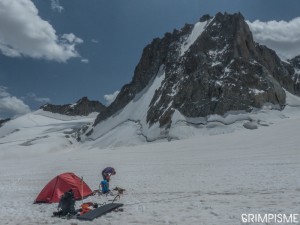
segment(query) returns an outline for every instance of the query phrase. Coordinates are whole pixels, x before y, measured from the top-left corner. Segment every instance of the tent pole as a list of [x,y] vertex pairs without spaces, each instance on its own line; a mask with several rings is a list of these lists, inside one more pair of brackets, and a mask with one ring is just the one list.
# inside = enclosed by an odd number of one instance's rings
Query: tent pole
[[82,205],[83,203],[83,177],[81,177],[81,186],[82,194],[81,192],[82,196]]

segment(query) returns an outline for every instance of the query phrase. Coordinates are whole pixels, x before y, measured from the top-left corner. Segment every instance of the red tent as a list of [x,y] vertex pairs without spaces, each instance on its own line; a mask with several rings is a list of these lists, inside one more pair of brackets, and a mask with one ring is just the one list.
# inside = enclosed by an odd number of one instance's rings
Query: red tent
[[84,181],[78,177],[73,173],[64,173],[57,176],[50,181],[42,190],[35,200],[34,203],[52,203],[59,202],[61,195],[68,191],[68,190],[72,189],[74,194],[75,199],[78,200],[82,199],[82,197],[86,197],[92,194],[93,193],[92,191]]

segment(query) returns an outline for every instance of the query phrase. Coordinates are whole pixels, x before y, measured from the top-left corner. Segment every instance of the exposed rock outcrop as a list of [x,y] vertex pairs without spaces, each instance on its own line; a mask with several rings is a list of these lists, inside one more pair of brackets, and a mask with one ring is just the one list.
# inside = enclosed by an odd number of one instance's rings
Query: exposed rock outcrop
[[53,113],[57,113],[65,115],[74,116],[86,116],[93,112],[102,112],[106,108],[104,105],[97,101],[90,101],[87,97],[83,97],[74,104],[58,105],[47,104],[42,106],[41,109],[45,110],[43,111],[48,111]]
[[9,119],[11,118],[6,118],[8,119],[0,119],[0,127],[2,127],[4,123],[5,123],[11,120]]
[[297,56],[295,57],[290,60],[289,61],[291,65],[293,68],[294,69],[290,68],[292,74],[293,73],[294,73],[293,77],[295,93],[298,95],[300,95],[300,56]]

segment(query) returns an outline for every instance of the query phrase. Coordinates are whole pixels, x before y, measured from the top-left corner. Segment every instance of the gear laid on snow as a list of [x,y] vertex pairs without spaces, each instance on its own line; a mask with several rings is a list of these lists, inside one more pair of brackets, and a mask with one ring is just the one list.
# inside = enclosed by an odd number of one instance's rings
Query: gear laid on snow
[[90,202],[86,202],[88,203],[84,203],[82,204],[80,210],[79,208],[80,215],[82,215],[92,210],[94,209],[92,208],[98,208],[98,204],[96,203]]
[[97,208],[77,217],[77,219],[82,220],[87,220],[92,221],[92,220],[101,216],[109,212],[113,211],[122,206],[124,205],[120,203],[107,203],[109,204],[105,204]]
[[[102,175],[104,179],[100,182],[99,189],[93,192],[90,189],[87,185],[83,180],[83,176],[81,179],[72,173],[67,173],[61,174],[56,177],[49,182],[44,188],[38,196],[35,201],[35,203],[39,203],[46,202],[48,203],[59,202],[58,207],[56,212],[52,212],[54,217],[58,217],[62,219],[69,219],[92,220],[105,214],[112,211],[124,211],[118,208],[124,205],[119,203],[114,203],[120,196],[126,190],[120,187],[116,187],[112,190],[118,193],[113,193],[109,188],[109,184],[110,176],[116,174],[115,169],[111,167],[107,167],[102,171]],[[98,207],[98,203],[89,202],[83,203],[83,198],[91,195],[95,195],[96,193],[109,195],[114,196],[114,200],[107,200],[112,202],[107,204],[105,202]],[[79,209],[75,209],[75,200],[81,200],[82,202]]]
[[125,190],[126,189],[121,188],[116,186],[114,189],[111,189],[118,192],[118,194],[123,194]]
[[58,206],[58,212],[53,212],[53,215],[56,216],[65,216],[69,214],[71,215],[75,215],[76,214],[75,207],[75,201],[74,194],[71,188],[70,190],[66,192],[61,196]]

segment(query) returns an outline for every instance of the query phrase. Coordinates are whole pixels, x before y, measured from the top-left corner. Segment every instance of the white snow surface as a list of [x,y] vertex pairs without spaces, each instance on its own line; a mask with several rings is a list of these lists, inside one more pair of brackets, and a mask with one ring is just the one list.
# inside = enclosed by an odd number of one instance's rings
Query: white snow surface
[[121,146],[128,143],[128,139],[133,139],[132,136],[137,137],[138,141],[143,140],[144,142],[146,136],[151,140],[157,138],[160,134],[159,129],[159,124],[154,124],[150,128],[146,120],[148,108],[155,92],[160,86],[165,77],[164,65],[162,65],[156,76],[152,82],[119,112],[114,115],[106,120],[101,122],[93,128],[94,132],[92,134],[89,138],[93,140],[93,145],[99,146],[99,145],[107,147],[108,146]]
[[198,22],[195,24],[191,33],[187,38],[184,43],[183,43],[181,47],[180,56],[183,56],[185,53],[198,38],[202,33],[208,25],[213,19],[211,19],[204,22]]
[[[63,149],[70,149],[70,147],[79,143],[70,135],[74,130],[78,129],[83,125],[93,123],[98,113],[93,113],[86,117],[74,116],[67,116],[48,112],[41,110],[39,110],[32,113],[27,114],[5,123],[0,129],[0,155],[1,159],[15,158],[27,156],[32,157],[45,154],[47,152],[53,152],[60,151]],[[44,143],[50,143],[53,142],[49,147],[45,148]],[[23,152],[25,149],[26,155],[19,154],[19,151]]]
[[[256,123],[261,126],[268,126],[279,118],[285,117],[285,112],[291,107],[296,106],[300,106],[300,101],[298,97],[286,92],[287,96],[287,107],[285,111],[272,110],[273,105],[266,105],[262,110],[254,110],[250,113],[240,111],[228,112],[225,116],[215,115],[211,115],[206,117],[190,118],[183,116],[180,112],[176,110],[172,117],[172,123],[170,129],[166,130],[159,127],[159,123],[149,126],[146,120],[150,103],[155,92],[162,84],[165,75],[163,66],[161,66],[161,70],[151,84],[150,84],[132,101],[116,114],[100,123],[95,127],[90,127],[93,131],[92,135],[87,137],[83,145],[89,148],[95,147],[108,148],[113,148],[126,145],[138,145],[160,140],[161,141],[184,139],[197,135],[214,135],[232,132],[244,129],[244,124],[248,122]],[[260,94],[261,90],[251,89],[255,94]],[[218,99],[212,99],[213,102]],[[173,107],[170,103],[169,107]]]
[[[136,134],[137,123],[130,121],[125,122],[119,127],[102,137],[108,141],[113,138],[123,146],[102,148],[92,141],[81,144],[71,138],[67,138],[65,134],[87,123],[91,123],[96,115],[88,117],[68,117],[39,111],[28,114],[6,123],[0,130],[0,190],[1,208],[0,212],[1,224],[11,225],[58,224],[101,224],[105,225],[134,224],[160,225],[167,224],[215,225],[226,224],[241,224],[241,213],[283,213],[287,214],[300,213],[300,148],[299,130],[300,124],[300,98],[287,93],[287,107],[282,111],[264,109],[252,114],[229,114],[223,117],[214,115],[208,118],[185,118],[177,112],[174,116],[176,127],[173,131],[182,134],[186,139],[168,142],[164,141],[139,145],[130,141],[124,146],[126,138]],[[90,222],[76,221],[50,217],[57,208],[57,204],[33,204],[34,200],[44,186],[55,176],[64,172],[73,172],[79,176],[83,176],[87,184],[94,190],[99,186],[101,170],[107,166],[114,166],[118,173],[112,177],[111,187],[118,186],[127,189],[118,202],[124,203],[123,212],[112,212]],[[257,130],[246,130],[242,125],[244,119],[249,117],[259,125]],[[96,195],[83,200],[100,203],[109,202],[114,196],[100,196]],[[76,205],[77,209],[82,201],[78,201]],[[195,134],[190,138],[186,137],[191,133]],[[198,124],[198,128],[189,124]]]

